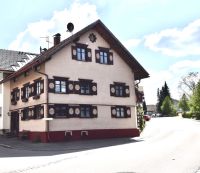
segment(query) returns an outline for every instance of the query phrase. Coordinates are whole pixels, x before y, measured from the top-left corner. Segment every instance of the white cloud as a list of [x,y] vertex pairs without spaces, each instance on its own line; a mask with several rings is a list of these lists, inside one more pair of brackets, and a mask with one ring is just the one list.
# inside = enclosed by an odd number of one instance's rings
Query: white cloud
[[74,25],[74,29],[73,33],[77,32],[78,31],[99,18],[96,10],[96,6],[88,3],[82,4],[77,1],[75,1],[70,7],[69,9],[65,9],[62,11],[55,11],[52,16],[53,17],[48,20],[42,20],[32,23],[28,24],[27,28],[22,32],[18,34],[18,35],[14,41],[10,43],[8,49],[25,51],[32,52],[39,52],[39,48],[40,46],[48,48],[47,43],[45,38],[40,38],[43,37],[49,36],[50,43],[50,47],[52,46],[53,38],[53,34],[54,36],[57,32],[61,33],[61,38],[64,39],[72,35],[68,32],[66,32],[67,28],[67,23],[72,22]]
[[182,94],[179,90],[178,88],[178,84],[181,79],[181,77],[185,76],[189,73],[187,72],[199,72],[200,66],[200,60],[193,61],[191,60],[183,60],[185,61],[181,61],[177,62],[169,67],[168,69],[160,71],[153,71],[149,70],[150,76],[150,78],[143,80],[141,84],[144,88],[145,97],[147,104],[156,104],[157,100],[157,89],[162,87],[163,86],[165,81],[166,81],[170,90],[172,98],[179,99]]
[[140,39],[130,39],[126,41],[124,41],[123,45],[128,49],[136,47],[140,44],[142,40]]
[[160,52],[164,54],[169,56],[180,57],[194,55],[200,55],[200,51],[199,46],[200,48],[200,41],[199,43],[200,37],[200,19],[197,20],[189,24],[183,28],[176,28],[168,29],[155,33],[145,36],[145,46],[152,50],[156,52]]

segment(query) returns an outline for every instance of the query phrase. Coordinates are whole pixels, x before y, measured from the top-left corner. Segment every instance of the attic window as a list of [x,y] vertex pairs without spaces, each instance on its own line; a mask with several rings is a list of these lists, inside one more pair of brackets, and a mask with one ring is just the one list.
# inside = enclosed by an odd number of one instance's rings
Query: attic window
[[111,65],[113,64],[113,53],[108,50],[110,49],[106,48],[102,48],[100,46],[98,50],[95,50],[96,62],[97,63]]
[[92,60],[92,58],[91,49],[87,48],[87,45],[83,44],[76,44],[76,46],[72,46],[72,59],[80,61],[91,62]]

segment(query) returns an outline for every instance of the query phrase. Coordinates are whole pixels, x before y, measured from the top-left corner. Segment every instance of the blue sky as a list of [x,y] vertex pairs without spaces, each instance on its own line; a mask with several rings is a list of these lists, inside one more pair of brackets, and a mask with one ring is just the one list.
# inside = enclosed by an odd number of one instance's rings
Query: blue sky
[[177,87],[181,77],[191,71],[195,72],[200,70],[200,9],[200,1],[196,0],[141,0],[86,0],[57,0],[59,1],[51,0],[16,0],[7,0],[1,2],[0,12],[1,20],[0,34],[1,38],[0,45],[1,49],[19,50],[39,53],[39,46],[47,47],[46,39],[40,37],[49,36],[50,42],[52,42],[52,37],[55,33],[60,32],[63,38],[69,37],[69,33],[66,33],[66,23],[73,22],[75,26],[75,32],[79,30],[99,18],[127,48],[149,73],[151,77],[142,81],[141,85],[143,85],[147,104],[156,104],[156,98],[157,88],[161,88],[166,80],[173,98],[179,99],[181,93]]

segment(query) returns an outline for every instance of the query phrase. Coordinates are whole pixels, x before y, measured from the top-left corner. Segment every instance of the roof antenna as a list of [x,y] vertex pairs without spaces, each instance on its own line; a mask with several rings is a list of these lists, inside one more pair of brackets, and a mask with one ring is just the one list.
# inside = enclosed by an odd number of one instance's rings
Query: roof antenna
[[49,36],[45,36],[47,37],[39,37],[41,38],[45,38],[47,43],[48,43],[48,48],[49,50],[49,45],[51,42],[49,40]]
[[71,32],[74,30],[74,26],[73,23],[69,22],[67,25],[67,32],[73,33]]

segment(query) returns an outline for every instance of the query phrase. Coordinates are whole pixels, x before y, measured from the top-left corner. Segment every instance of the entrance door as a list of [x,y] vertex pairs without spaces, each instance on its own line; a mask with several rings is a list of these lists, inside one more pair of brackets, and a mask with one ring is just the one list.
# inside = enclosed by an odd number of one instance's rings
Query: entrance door
[[11,132],[14,136],[18,136],[19,130],[19,114],[16,110],[15,112],[11,112]]

